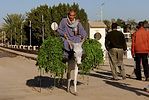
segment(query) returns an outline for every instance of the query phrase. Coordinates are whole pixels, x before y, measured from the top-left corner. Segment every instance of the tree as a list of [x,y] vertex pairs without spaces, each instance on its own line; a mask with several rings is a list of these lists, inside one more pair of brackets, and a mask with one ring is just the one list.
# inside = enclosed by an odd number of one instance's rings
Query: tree
[[[32,37],[31,35],[32,39],[32,45],[42,45],[40,44],[44,41],[42,41],[43,34],[41,26],[42,28],[44,25],[44,37],[45,39],[50,36],[54,35],[58,35],[59,34],[55,32],[51,29],[50,25],[51,27],[52,22],[56,22],[59,23],[63,17],[67,17],[68,10],[72,8],[76,10],[77,12],[77,18],[80,18],[81,23],[82,23],[86,30],[88,28],[86,27],[88,22],[87,18],[87,14],[85,13],[84,9],[80,9],[78,4],[76,4],[74,3],[73,5],[65,4],[60,3],[58,6],[55,6],[55,5],[51,7],[49,7],[46,5],[41,5],[38,7],[33,9],[29,12],[27,13],[27,17],[25,25],[25,29],[28,40],[30,37],[29,30],[30,32],[29,21],[33,22],[31,23]],[[43,16],[44,21],[40,20],[43,18],[40,16]],[[29,39],[28,42],[29,44]]]
[[126,21],[127,25],[126,23],[126,27],[125,31],[127,32],[127,31],[131,32],[132,30],[136,30],[137,22],[136,23],[135,19],[130,19]]
[[103,20],[104,23],[107,27],[107,32],[111,27],[111,22],[108,20]]
[[[31,41],[32,39],[31,43],[33,43],[30,45],[41,45],[42,41],[43,43],[42,38],[47,38],[51,32],[50,27],[51,23],[51,19],[49,7],[46,5],[40,5],[39,7],[32,9],[31,10],[31,11],[27,13],[27,18],[25,24],[25,29],[28,40],[27,44],[28,43],[29,45],[30,41],[29,43],[30,35],[30,23],[31,25]],[[44,30],[44,35],[43,33]]]
[[124,28],[125,26],[125,21],[121,19],[118,18],[116,22],[121,28]]
[[[23,15],[19,14],[6,14],[8,15],[4,18],[3,18],[5,22],[4,23],[2,27],[2,31],[3,29],[6,33],[6,36],[9,42],[9,43],[16,44],[20,44],[21,40],[21,28],[22,23],[24,20],[25,19]],[[24,36],[25,38],[25,34],[22,34]]]
[[78,4],[74,3],[71,5],[63,3],[65,4],[61,4],[61,3],[57,6],[53,6],[51,9],[51,12],[52,20],[57,22],[58,24],[60,22],[62,18],[67,17],[67,14],[70,9],[75,9],[77,13],[76,18],[79,19],[82,24],[85,28],[86,29],[87,28],[86,25],[88,22],[88,18],[86,13],[84,9],[82,8],[80,9]]

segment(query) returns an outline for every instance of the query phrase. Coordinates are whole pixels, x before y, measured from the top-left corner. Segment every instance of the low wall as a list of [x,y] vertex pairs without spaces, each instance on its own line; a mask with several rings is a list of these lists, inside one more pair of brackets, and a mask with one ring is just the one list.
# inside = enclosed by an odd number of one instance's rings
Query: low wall
[[34,46],[22,45],[8,45],[0,44],[0,46],[10,48],[18,49],[31,50],[38,51],[39,47],[38,46]]

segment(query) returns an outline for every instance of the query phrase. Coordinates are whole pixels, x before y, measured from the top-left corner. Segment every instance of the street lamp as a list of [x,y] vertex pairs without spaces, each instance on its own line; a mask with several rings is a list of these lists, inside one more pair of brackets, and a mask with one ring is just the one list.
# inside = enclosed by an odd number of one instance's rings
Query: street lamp
[[104,19],[102,18],[103,16],[102,5],[103,7],[105,3],[102,3],[100,7],[100,9],[101,21]]
[[23,24],[25,20],[23,20],[21,24],[21,46],[22,44],[22,35],[23,31],[22,33],[23,28]]
[[22,44],[22,23],[21,25],[21,46]]
[[12,33],[13,31],[11,29],[11,46],[12,44]]
[[4,32],[3,30],[3,41],[5,45],[6,34],[5,30]]
[[4,36],[4,31],[0,32],[2,33],[2,47],[4,43],[4,38],[3,40]]
[[31,45],[31,26],[32,28],[31,24],[31,20],[29,20],[29,24],[30,30],[30,47]]
[[15,46],[16,44],[16,26],[15,28]]
[[44,16],[42,14],[42,40],[44,43]]

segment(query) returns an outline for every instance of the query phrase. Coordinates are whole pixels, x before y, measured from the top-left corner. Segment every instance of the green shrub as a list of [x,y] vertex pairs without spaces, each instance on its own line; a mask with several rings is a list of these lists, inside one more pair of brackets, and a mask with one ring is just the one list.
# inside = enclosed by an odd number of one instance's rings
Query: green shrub
[[98,64],[99,66],[99,63],[103,62],[103,52],[101,48],[101,42],[100,44],[97,40],[93,39],[87,39],[83,44],[83,48],[85,56],[84,60],[83,58],[82,61],[82,65],[80,67],[82,73],[85,74],[89,73],[92,68],[97,66]]
[[[49,72],[55,75],[56,76],[62,76],[64,71],[66,68],[66,64],[62,62],[63,56],[63,49],[62,51],[63,46],[63,42],[59,37],[51,36],[46,40],[44,41],[38,53],[37,62],[38,67],[39,65],[39,69],[44,69],[45,72]],[[82,59],[82,63],[80,67],[81,72],[84,74],[85,74],[89,73],[92,68],[97,66],[97,65],[103,61],[103,52],[101,48],[101,44],[96,40],[90,39],[86,39],[83,44],[83,48],[85,55],[86,55],[84,59]]]
[[63,52],[62,47],[63,49],[63,44],[62,40],[59,37],[51,36],[46,40],[44,41],[38,53],[37,62],[38,67],[39,65],[39,69],[43,69],[44,71],[48,73],[49,72],[55,75],[56,76],[58,76],[63,75],[64,69],[65,71],[66,66],[62,61]]

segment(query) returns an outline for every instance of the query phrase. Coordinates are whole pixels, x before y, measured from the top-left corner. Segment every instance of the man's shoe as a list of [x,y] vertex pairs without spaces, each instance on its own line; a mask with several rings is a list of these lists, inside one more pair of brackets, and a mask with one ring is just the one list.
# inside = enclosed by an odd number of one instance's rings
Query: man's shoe
[[145,81],[149,81],[149,77],[145,79]]
[[113,78],[113,80],[118,81],[120,79],[118,78]]
[[122,77],[123,80],[126,80],[126,77]]
[[136,80],[143,80],[140,78],[136,78]]
[[143,90],[147,92],[149,92],[149,85],[145,86]]

